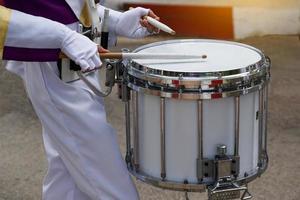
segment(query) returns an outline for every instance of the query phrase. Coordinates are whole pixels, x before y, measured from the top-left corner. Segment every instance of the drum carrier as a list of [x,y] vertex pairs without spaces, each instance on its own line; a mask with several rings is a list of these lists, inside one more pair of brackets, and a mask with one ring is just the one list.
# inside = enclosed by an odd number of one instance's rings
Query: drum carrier
[[[106,86],[113,87],[116,82],[119,86],[119,95],[125,105],[126,135],[126,161],[129,170],[135,177],[144,182],[160,188],[179,191],[192,192],[201,192],[208,191],[208,198],[211,200],[222,200],[239,198],[242,199],[249,199],[252,197],[247,188],[247,184],[260,176],[268,167],[267,142],[268,86],[270,79],[270,59],[260,51],[250,46],[233,42],[213,40],[170,40],[172,41],[159,42],[143,46],[134,51],[135,53],[153,46],[177,43],[191,43],[206,42],[232,44],[244,47],[256,52],[262,57],[259,61],[249,66],[242,68],[224,71],[210,72],[189,72],[167,71],[155,69],[138,63],[134,60],[125,61],[119,60],[108,60],[106,68],[107,72],[107,77]],[[166,150],[167,139],[166,134],[166,101],[174,99],[180,101],[196,101],[197,145],[197,158],[195,159],[196,181],[189,182],[188,180],[176,181],[167,179],[168,172],[166,166],[167,155]],[[143,172],[140,167],[140,155],[141,147],[140,143],[139,122],[139,94],[154,96],[159,98],[159,114],[160,170],[160,177],[155,177]],[[207,158],[204,154],[204,141],[203,121],[206,117],[203,111],[204,101],[212,101],[225,98],[233,98],[234,112],[233,125],[234,129],[233,154],[228,153],[227,146],[221,143],[215,147],[215,156]],[[258,110],[255,109],[255,117],[258,124],[257,159],[255,170],[248,172],[244,172],[240,173],[240,114],[241,108],[240,106],[242,97],[253,92],[257,92],[258,98]]]

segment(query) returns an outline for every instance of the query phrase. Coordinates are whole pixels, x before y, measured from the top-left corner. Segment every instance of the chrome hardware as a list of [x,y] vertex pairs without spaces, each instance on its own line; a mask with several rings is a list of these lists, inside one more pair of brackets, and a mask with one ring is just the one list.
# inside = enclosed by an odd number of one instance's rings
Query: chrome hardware
[[[217,154],[214,160],[204,160],[204,168],[205,176],[213,178],[215,181],[213,185],[208,187],[208,200],[226,200],[240,198],[241,194],[241,191],[247,192],[249,194],[247,187],[240,187],[237,182],[236,178],[239,174],[239,168],[240,160],[239,156],[235,155],[236,156],[230,156],[226,155],[227,149],[226,145],[217,145]],[[238,151],[234,153],[238,155]],[[242,195],[245,196],[245,193]]]
[[94,94],[100,97],[104,97],[108,96],[111,92],[112,91],[112,87],[110,87],[105,91],[101,91],[103,90],[99,89],[95,86],[85,77],[81,71],[76,71],[76,73],[81,80],[94,92]]
[[111,87],[111,88],[115,85],[116,81],[116,77],[115,79],[116,73],[116,61],[111,61],[107,63],[106,68],[106,77],[105,86],[107,87]]
[[[127,65],[128,73],[130,80],[128,86],[132,89],[146,94],[159,96],[164,98],[185,99],[190,100],[207,99],[224,98],[232,96],[238,96],[247,94],[258,90],[262,88],[267,81],[268,83],[270,76],[270,62],[268,58],[263,55],[261,51],[252,47],[238,43],[213,40],[179,40],[183,43],[212,42],[218,43],[219,42],[232,44],[248,48],[260,54],[261,58],[258,62],[254,64],[241,69],[215,72],[196,72],[170,71],[155,69],[153,69],[144,65],[140,64],[133,60]],[[133,52],[138,52],[144,49],[157,45],[171,44],[179,41],[177,40],[155,43],[138,48]]]
[[267,156],[267,139],[268,125],[267,120],[268,122],[268,96],[269,86],[267,85],[266,84],[265,91],[266,100],[265,105],[266,105],[265,108],[265,128],[264,133],[265,139],[264,137],[265,142],[264,146],[264,150]]
[[214,159],[203,159],[201,162],[201,166],[203,171],[203,177],[207,178],[211,178],[216,181],[220,181],[218,180],[230,177],[228,178],[234,178],[238,176],[239,174],[239,170],[240,160],[239,156],[232,156],[226,155],[227,148],[226,145],[218,145],[217,150],[217,154]]
[[166,177],[166,157],[165,159],[166,153],[166,143],[165,120],[165,99],[163,98],[161,98],[160,105],[160,122],[161,138],[161,177],[163,181]]
[[[224,182],[217,182],[214,186],[208,187],[208,199],[211,200],[226,200],[239,199],[244,200],[251,199],[252,197],[248,190],[247,186],[240,186],[236,183],[230,181],[232,180],[227,180]],[[241,192],[243,192],[243,193],[241,197]]]
[[225,145],[218,145],[217,150],[217,155],[220,157],[225,157],[227,152],[227,146]]
[[125,116],[126,132],[126,154],[125,158],[126,162],[128,165],[131,164],[132,160],[132,155],[131,142],[130,125],[130,104],[128,100],[126,103],[125,101]]
[[239,128],[240,130],[240,96],[236,97],[235,98],[235,127],[234,144],[234,154],[235,156],[239,156],[239,144],[240,132]]
[[127,72],[123,73],[123,76],[121,88],[121,96],[122,100],[125,104],[125,115],[126,133],[126,155],[125,159],[127,164],[131,164],[130,168],[131,166],[132,168],[132,158],[131,139],[131,132],[130,113],[130,93],[131,95],[130,89],[131,88],[127,87],[127,80],[126,73]]
[[138,111],[139,113],[138,106],[138,93],[135,91],[132,92],[133,99],[132,104],[133,102],[133,122],[134,126],[133,135],[133,141],[134,145],[133,152],[133,161],[135,169],[136,170],[140,169],[139,168],[139,125],[138,127],[139,123],[138,122],[139,118]]
[[203,154],[203,100],[199,100],[197,101],[197,105],[198,113],[197,111],[198,131],[198,150],[197,167],[197,177],[199,182],[201,182],[203,179],[203,170],[202,166]]
[[263,116],[264,107],[263,102],[264,104],[263,98],[264,100],[263,89],[259,90],[259,120],[258,137],[258,164],[259,170],[262,166],[262,156],[263,150],[262,152],[263,136],[263,120],[264,114]]

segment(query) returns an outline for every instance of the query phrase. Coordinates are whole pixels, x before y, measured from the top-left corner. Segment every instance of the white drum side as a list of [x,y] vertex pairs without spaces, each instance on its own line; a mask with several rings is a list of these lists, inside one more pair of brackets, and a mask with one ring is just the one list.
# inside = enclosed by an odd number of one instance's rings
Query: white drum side
[[[197,183],[196,166],[196,160],[198,156],[197,129],[197,101],[176,100],[166,98],[166,156],[166,180],[180,182],[186,180],[190,183]],[[148,175],[159,178],[161,174],[161,158],[160,135],[160,97],[139,93],[139,147],[140,171]],[[213,100],[204,100],[203,109],[203,122],[204,158],[213,159],[216,154],[216,148],[218,144],[223,144],[227,145],[227,151],[228,155],[233,155],[234,151],[234,98],[231,97]],[[258,150],[258,121],[255,114],[258,110],[258,91],[241,97],[240,110],[240,177],[243,177],[245,173],[250,173],[257,170]]]

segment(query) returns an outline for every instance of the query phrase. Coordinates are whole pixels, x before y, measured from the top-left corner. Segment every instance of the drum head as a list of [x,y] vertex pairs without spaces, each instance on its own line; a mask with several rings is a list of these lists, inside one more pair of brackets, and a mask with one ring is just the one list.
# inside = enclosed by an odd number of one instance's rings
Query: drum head
[[243,71],[243,69],[257,63],[262,60],[263,54],[259,50],[247,45],[234,42],[211,40],[173,40],[175,41],[159,42],[140,47],[133,52],[148,53],[161,53],[197,55],[207,55],[207,59],[169,59],[171,60],[163,59],[136,59],[134,62],[147,68],[164,71],[179,72],[192,72],[196,73],[209,72],[216,72],[229,71],[239,69]]

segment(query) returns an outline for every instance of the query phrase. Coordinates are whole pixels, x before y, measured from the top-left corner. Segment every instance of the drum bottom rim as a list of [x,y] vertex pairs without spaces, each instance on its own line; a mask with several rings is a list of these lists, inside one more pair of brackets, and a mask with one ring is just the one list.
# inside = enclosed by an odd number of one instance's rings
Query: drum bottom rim
[[[164,189],[176,191],[195,192],[199,192],[201,193],[206,191],[207,187],[215,183],[208,184],[202,183],[197,184],[195,183],[189,183],[179,182],[164,180],[146,174],[141,172],[138,172],[134,169],[129,167],[128,169],[131,174],[132,175],[139,180],[143,182],[159,188]],[[245,185],[259,177],[267,170],[268,166],[268,160],[264,160],[262,164],[262,167],[254,171],[256,172],[249,173],[247,177],[238,179],[234,181],[236,183],[240,185],[240,186]]]

